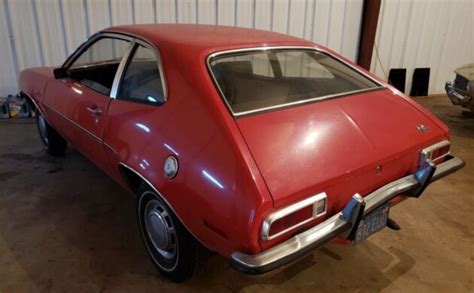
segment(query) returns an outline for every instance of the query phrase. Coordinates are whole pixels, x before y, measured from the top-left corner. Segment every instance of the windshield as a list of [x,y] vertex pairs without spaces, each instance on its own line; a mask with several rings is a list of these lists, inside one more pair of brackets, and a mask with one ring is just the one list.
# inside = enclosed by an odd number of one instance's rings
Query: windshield
[[261,49],[253,51],[244,51],[232,53],[226,53],[213,57],[209,61],[210,68],[221,93],[235,116],[322,99],[380,87],[380,85],[354,69],[323,52],[310,49]]

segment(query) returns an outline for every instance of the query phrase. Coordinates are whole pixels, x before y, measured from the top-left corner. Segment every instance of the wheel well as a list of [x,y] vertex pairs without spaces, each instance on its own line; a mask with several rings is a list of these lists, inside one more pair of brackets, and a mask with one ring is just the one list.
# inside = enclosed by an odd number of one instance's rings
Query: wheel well
[[33,101],[30,96],[22,91],[19,93],[20,97],[23,97],[27,102],[30,107],[33,111],[38,111],[38,110],[35,103]]
[[127,184],[130,189],[131,190],[136,193],[144,181],[140,176],[130,169],[122,165],[119,165],[119,171],[122,176],[125,180]]

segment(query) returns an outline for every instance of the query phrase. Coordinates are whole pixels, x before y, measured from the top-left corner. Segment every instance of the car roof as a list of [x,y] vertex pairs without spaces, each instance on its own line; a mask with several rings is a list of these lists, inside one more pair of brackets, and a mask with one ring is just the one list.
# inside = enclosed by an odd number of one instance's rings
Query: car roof
[[196,49],[210,51],[215,51],[225,48],[236,48],[266,46],[278,46],[284,45],[303,46],[314,45],[313,43],[299,38],[279,33],[255,29],[228,26],[193,24],[138,24],[134,25],[124,25],[111,27],[103,31],[116,32],[134,35],[153,43],[158,47],[165,46],[177,47],[189,49]]

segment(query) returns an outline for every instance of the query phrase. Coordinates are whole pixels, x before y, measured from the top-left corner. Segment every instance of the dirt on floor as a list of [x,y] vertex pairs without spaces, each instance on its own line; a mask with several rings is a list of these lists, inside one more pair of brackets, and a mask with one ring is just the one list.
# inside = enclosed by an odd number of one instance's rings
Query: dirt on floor
[[191,281],[181,284],[170,283],[159,275],[149,260],[139,234],[135,212],[135,199],[79,154],[69,150],[65,158],[52,158],[45,154],[40,145],[34,119],[13,119],[0,121],[0,292],[93,292],[204,291],[225,292],[277,291],[414,292],[474,292],[474,114],[459,107],[452,106],[445,96],[419,98],[418,101],[449,125],[452,131],[452,153],[466,161],[467,165],[464,169],[431,185],[419,199],[409,199],[391,210],[391,215],[402,227],[401,231],[383,230],[358,246],[328,245],[284,270],[260,277],[246,276],[231,269],[226,259],[218,255],[211,256],[206,268]]

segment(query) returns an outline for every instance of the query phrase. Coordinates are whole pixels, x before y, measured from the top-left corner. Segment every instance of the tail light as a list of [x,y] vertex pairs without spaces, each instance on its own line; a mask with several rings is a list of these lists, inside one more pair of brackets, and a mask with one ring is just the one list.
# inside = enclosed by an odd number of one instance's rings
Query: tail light
[[320,193],[277,211],[269,215],[263,222],[261,236],[263,240],[270,240],[282,235],[303,225],[314,219],[318,218],[326,213],[327,205],[327,197],[326,193]]
[[442,163],[445,159],[450,153],[450,142],[446,140],[440,142],[426,148],[421,151],[420,160],[420,167],[425,162],[429,160],[436,164]]

